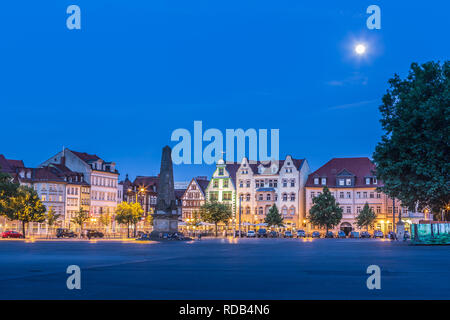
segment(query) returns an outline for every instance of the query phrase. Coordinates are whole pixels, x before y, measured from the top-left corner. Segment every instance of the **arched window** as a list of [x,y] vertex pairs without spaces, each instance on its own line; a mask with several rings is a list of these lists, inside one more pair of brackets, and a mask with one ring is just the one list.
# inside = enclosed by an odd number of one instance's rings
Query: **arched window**
[[262,215],[264,214],[263,207],[259,207],[259,214]]
[[282,213],[283,215],[287,215],[287,213],[288,211],[286,206],[285,205],[282,209]]
[[290,198],[291,201],[295,201],[296,196],[295,193],[291,193]]
[[283,201],[287,201],[288,195],[285,193],[282,194],[282,199]]
[[290,209],[290,213],[291,215],[295,215],[295,210],[296,212],[295,207],[291,207]]

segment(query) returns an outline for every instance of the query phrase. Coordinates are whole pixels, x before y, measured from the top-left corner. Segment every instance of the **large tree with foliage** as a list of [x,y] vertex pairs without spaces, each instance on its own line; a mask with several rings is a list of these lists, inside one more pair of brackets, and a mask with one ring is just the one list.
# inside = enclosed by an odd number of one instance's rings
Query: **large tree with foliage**
[[309,219],[311,224],[326,228],[326,232],[328,233],[328,230],[333,228],[339,224],[342,219],[342,208],[337,204],[336,200],[329,190],[327,186],[325,186],[321,194],[313,198],[313,204],[309,211]]
[[45,221],[45,215],[46,209],[45,205],[41,202],[37,193],[34,189],[26,186],[20,186],[17,190],[16,194],[10,198],[9,204],[9,209],[6,213],[7,217],[11,220],[17,220],[21,222],[22,226],[23,236],[26,237],[26,227],[29,222],[36,222],[40,223]]
[[81,239],[81,234],[83,229],[83,225],[89,218],[89,213],[85,210],[82,208],[80,208],[74,215],[71,220],[71,222],[79,226],[79,235]]
[[119,224],[126,225],[127,227],[127,236],[129,239],[130,235],[130,226],[132,222],[133,210],[131,204],[130,204],[126,202],[123,202],[116,206],[115,219]]
[[134,237],[136,237],[136,227],[138,222],[142,219],[144,211],[141,205],[141,204],[136,202],[131,204],[131,212],[130,223],[133,224],[134,228]]
[[218,223],[222,222],[226,224],[232,217],[232,212],[231,208],[227,205],[222,203],[216,202],[207,202],[201,207],[200,212],[200,216],[202,220],[209,223],[213,223],[215,226],[215,234],[217,238],[218,232]]
[[0,172],[0,215],[8,217],[12,216],[11,207],[11,199],[17,195],[17,191],[20,184],[13,183],[10,175],[6,173]]
[[269,227],[276,226],[274,227],[279,227],[283,226],[283,220],[284,220],[282,216],[279,212],[278,209],[274,203],[273,205],[269,210],[265,218],[265,222],[268,226]]
[[48,210],[45,218],[49,231],[47,234],[47,237],[49,232],[51,233],[53,230],[54,226],[59,218],[61,217],[61,214],[56,214],[52,206],[50,206]]
[[109,231],[108,230],[108,227],[111,223],[111,214],[107,213],[101,213],[99,217],[99,224],[103,226],[105,228],[105,232]]
[[382,98],[381,113],[381,122],[384,133],[381,140],[376,147],[373,157],[377,167],[376,171],[377,177],[383,180],[384,186],[379,189],[392,198],[396,198],[411,209],[428,207],[435,212],[442,210],[450,203],[450,181],[449,176],[450,156],[450,60],[442,64],[430,62],[421,65],[413,63],[407,77],[402,80],[397,74],[389,81],[390,87]]
[[366,227],[366,230],[373,225],[376,219],[376,215],[374,211],[371,207],[370,208],[367,202],[366,202],[363,208],[360,212],[356,218],[356,222],[359,228]]

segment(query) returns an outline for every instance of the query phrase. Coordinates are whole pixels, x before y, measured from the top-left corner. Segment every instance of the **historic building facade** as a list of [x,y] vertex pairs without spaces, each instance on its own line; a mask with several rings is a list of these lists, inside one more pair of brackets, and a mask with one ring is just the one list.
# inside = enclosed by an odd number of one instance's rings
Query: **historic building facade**
[[188,219],[194,218],[194,214],[200,212],[201,206],[205,204],[206,200],[206,189],[209,183],[208,177],[201,176],[192,179],[181,198],[182,204],[182,221],[189,222]]
[[[397,222],[401,211],[402,220],[409,224],[424,218],[424,214],[420,213],[410,212],[400,204],[396,199],[395,202],[383,193],[377,191],[377,187],[384,185],[376,176],[376,167],[368,157],[362,158],[334,158],[318,169],[309,175],[306,185],[306,207],[307,213],[312,206],[312,202],[313,198],[321,194],[324,186],[327,186],[343,210],[343,217],[341,223],[334,231],[342,230],[348,233],[353,230],[359,230],[356,224],[356,217],[363,208],[366,202],[373,209],[377,216],[374,226],[374,228],[385,232],[392,231],[393,213],[394,207]],[[308,223],[309,230],[316,228]]]
[[285,160],[273,161],[269,163],[262,163],[260,162],[252,163],[245,157],[240,164],[234,166],[229,170],[235,174],[237,200],[237,207],[236,216],[238,217],[240,207],[241,221],[251,224],[256,224],[263,223],[266,215],[271,207],[275,204],[284,219],[284,223],[287,228],[296,228],[302,225],[305,215],[305,191],[304,187],[309,173],[309,165],[305,159],[295,159],[288,155]]
[[216,168],[212,176],[206,189],[206,201],[211,202],[215,201],[223,203],[229,206],[234,214],[236,211],[236,189],[235,185],[236,171],[237,164],[225,164],[224,160],[220,159],[216,164]]
[[[82,173],[85,181],[90,185],[90,190],[89,213],[93,222],[103,213],[113,215],[117,206],[118,184],[118,178],[119,174],[115,167],[115,162],[107,162],[96,155],[73,151],[68,149],[63,150],[41,164],[40,167],[44,167],[52,164],[56,165],[60,164],[65,166],[72,171]],[[85,187],[83,194],[85,200],[88,193]],[[87,202],[84,200],[84,206],[87,207]]]

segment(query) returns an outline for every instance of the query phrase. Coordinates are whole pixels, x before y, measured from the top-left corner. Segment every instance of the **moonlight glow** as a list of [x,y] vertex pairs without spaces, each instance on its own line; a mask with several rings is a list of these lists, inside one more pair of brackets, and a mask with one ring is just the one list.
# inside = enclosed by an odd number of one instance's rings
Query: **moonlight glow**
[[362,44],[359,44],[355,46],[355,52],[359,55],[363,55],[366,51],[366,46]]

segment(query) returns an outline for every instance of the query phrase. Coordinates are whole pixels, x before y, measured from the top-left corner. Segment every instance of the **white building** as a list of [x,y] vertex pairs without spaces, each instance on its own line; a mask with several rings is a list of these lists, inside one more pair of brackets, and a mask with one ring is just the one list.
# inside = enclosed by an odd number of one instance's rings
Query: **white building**
[[105,213],[114,214],[117,205],[119,192],[118,181],[119,174],[115,167],[115,163],[105,161],[96,155],[88,154],[65,149],[41,164],[40,168],[52,164],[60,164],[64,165],[73,171],[79,172],[83,174],[84,178],[90,185],[90,203],[89,210],[91,219],[95,221],[101,214]]

